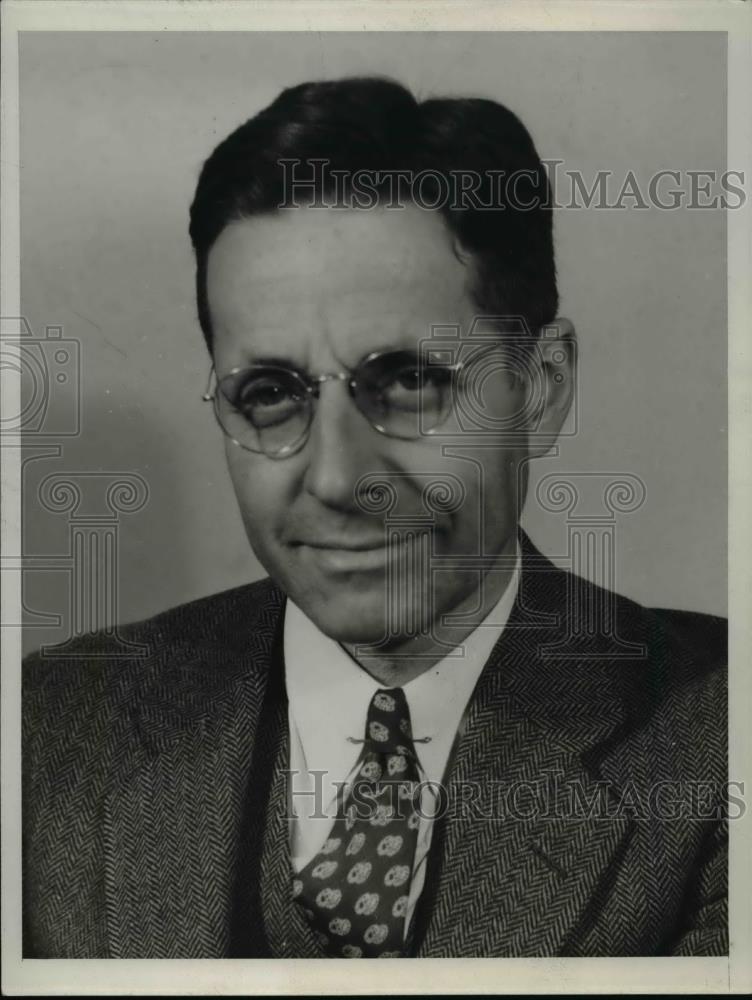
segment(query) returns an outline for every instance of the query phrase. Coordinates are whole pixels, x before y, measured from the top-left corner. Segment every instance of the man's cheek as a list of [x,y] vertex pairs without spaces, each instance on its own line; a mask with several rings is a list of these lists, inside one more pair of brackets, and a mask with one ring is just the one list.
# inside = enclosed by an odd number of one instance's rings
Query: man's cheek
[[274,500],[269,494],[268,486],[261,469],[251,466],[244,455],[238,455],[236,451],[228,453],[228,469],[239,509],[248,529],[265,523],[268,511],[273,511],[275,507]]
[[[249,489],[247,482],[240,484],[236,483],[236,498],[247,538],[256,556],[265,566],[279,549],[275,520],[280,509],[279,505],[267,504],[263,495],[259,490]],[[275,559],[280,559],[278,553]]]
[[253,505],[243,508],[242,514],[244,523],[249,540],[256,553],[272,553],[279,547],[272,524],[264,517],[263,512]]

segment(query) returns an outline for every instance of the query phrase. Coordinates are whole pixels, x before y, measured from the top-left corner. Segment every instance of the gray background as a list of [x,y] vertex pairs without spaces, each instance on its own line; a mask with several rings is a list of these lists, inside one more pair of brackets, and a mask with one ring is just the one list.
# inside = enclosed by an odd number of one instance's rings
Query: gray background
[[[149,483],[149,501],[139,513],[121,518],[117,614],[124,622],[257,577],[262,573],[247,545],[225,468],[220,433],[201,398],[209,365],[196,319],[187,214],[202,161],[225,135],[290,85],[306,80],[372,72],[396,77],[422,97],[472,95],[498,99],[523,118],[543,159],[561,159],[591,182],[598,170],[612,170],[619,181],[631,168],[643,186],[657,170],[726,169],[726,40],[721,33],[566,33],[245,34],[213,33],[24,33],[20,46],[22,309],[37,337],[54,324],[81,344],[82,433],[64,441],[61,457],[26,464],[24,542],[26,555],[59,556],[68,552],[68,518],[42,509],[35,492],[42,478],[54,471],[138,472]],[[617,519],[616,589],[643,603],[726,613],[726,226],[721,210],[589,210],[557,212],[556,241],[562,313],[574,320],[581,343],[578,434],[564,439],[558,456],[538,461],[535,472],[629,473],[644,480],[648,497],[640,510]],[[27,628],[26,649],[67,636],[70,576],[60,569],[26,573],[26,605],[35,611],[61,614],[60,628]],[[542,550],[565,565],[567,521],[529,503],[522,523]]]

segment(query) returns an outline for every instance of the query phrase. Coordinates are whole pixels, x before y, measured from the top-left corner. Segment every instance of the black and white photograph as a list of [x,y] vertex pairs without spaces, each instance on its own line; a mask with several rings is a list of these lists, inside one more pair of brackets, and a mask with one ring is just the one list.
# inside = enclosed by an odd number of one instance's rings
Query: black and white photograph
[[[358,992],[474,990],[470,967],[424,959],[531,960],[506,982],[508,963],[483,967],[485,990],[531,992],[551,960],[623,959],[599,990],[743,992],[750,976],[748,724],[748,596],[749,411],[749,150],[735,138],[744,110],[729,67],[752,28],[747,4],[668,4],[608,29],[605,4],[561,4],[561,24],[509,18],[521,5],[449,5],[446,17],[395,5],[333,4],[258,4],[69,4],[80,21],[63,27],[50,5],[15,2],[3,25],[13,21],[13,109],[4,75],[4,155],[2,348],[3,602],[4,719],[14,727],[4,746],[3,868],[14,880],[4,897],[4,950],[18,966],[10,995],[59,990],[80,959],[173,960],[161,991],[190,990],[190,960],[265,960],[219,964],[204,992]],[[150,990],[121,962],[95,964],[99,993]],[[298,981],[281,960],[379,959],[418,963],[296,962]],[[734,11],[725,30],[711,19]]]

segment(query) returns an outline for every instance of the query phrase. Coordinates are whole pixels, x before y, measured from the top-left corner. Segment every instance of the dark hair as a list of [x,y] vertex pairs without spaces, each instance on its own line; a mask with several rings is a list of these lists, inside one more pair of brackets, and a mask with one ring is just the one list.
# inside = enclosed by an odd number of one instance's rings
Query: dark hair
[[[475,171],[481,182],[474,194],[481,208],[446,200],[437,208],[461,248],[470,255],[476,268],[473,294],[477,309],[486,315],[522,315],[533,334],[555,317],[558,303],[553,247],[551,201],[548,180],[528,131],[513,113],[494,101],[483,99],[431,99],[418,102],[408,90],[394,81],[378,78],[348,78],[343,80],[306,83],[285,90],[266,108],[222,141],[203,165],[190,213],[190,234],[196,257],[196,288],[199,321],[211,351],[212,335],[206,288],[207,259],[212,244],[230,221],[276,211],[286,195],[282,159],[300,161],[297,170],[315,160],[328,160],[327,172],[319,172],[321,195],[332,196],[334,170],[348,177],[360,172],[428,171],[448,182],[456,171]],[[514,185],[499,182],[500,176],[517,178]]]

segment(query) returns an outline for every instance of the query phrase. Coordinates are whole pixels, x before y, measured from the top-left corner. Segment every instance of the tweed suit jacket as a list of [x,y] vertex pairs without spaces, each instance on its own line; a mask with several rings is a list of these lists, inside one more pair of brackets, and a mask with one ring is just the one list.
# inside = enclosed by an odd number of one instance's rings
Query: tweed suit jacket
[[[718,955],[727,954],[725,620],[709,616],[644,608],[556,568],[522,535],[522,576],[516,605],[474,691],[446,771],[443,816],[436,820],[427,876],[414,923],[412,955],[436,957]],[[25,957],[316,957],[322,954],[292,897],[285,777],[289,738],[280,641],[285,596],[267,579],[179,607],[121,630],[119,637],[92,633],[61,654],[33,655],[24,664],[23,836],[24,952]],[[593,610],[598,608],[609,627],[592,628]]]

